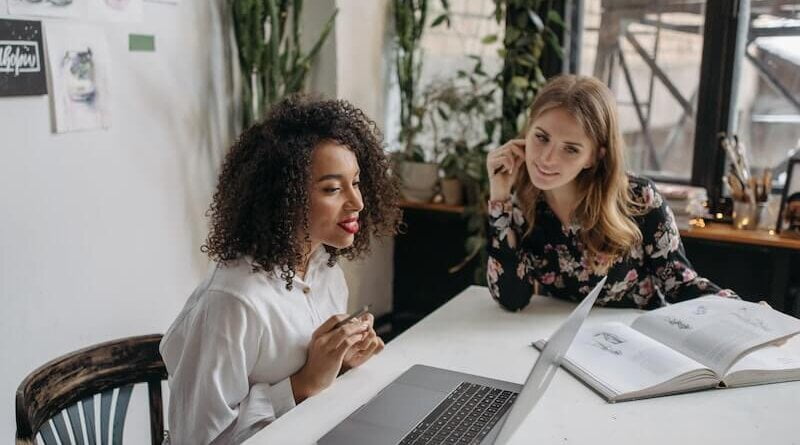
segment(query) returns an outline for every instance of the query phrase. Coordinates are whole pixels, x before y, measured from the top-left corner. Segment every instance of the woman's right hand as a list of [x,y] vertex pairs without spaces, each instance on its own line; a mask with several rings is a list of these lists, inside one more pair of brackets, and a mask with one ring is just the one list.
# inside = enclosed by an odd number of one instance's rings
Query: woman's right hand
[[490,200],[495,201],[506,201],[510,196],[512,187],[519,171],[520,167],[525,161],[525,139],[512,139],[502,146],[493,150],[488,153],[486,161],[490,185]]
[[341,370],[343,358],[350,348],[364,338],[370,329],[368,323],[362,322],[350,322],[336,328],[335,324],[346,318],[348,314],[339,314],[331,317],[314,331],[308,347],[308,353],[305,365],[296,373],[290,377],[295,400],[298,403],[330,386]]

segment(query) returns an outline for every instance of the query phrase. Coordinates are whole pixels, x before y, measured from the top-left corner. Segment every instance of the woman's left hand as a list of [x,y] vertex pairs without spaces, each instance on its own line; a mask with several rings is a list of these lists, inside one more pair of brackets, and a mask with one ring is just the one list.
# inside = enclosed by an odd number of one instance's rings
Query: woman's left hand
[[364,363],[369,359],[383,350],[384,344],[380,337],[379,338],[373,328],[374,318],[372,314],[366,313],[360,320],[368,323],[369,328],[364,334],[364,338],[352,346],[345,355],[342,365],[345,370],[357,367]]

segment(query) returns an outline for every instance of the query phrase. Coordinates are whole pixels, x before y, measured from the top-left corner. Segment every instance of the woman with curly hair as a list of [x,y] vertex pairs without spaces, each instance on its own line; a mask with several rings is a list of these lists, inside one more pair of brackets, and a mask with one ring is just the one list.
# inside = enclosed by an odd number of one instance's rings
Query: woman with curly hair
[[206,279],[198,286],[162,340],[160,349],[169,374],[170,396],[169,405],[170,437],[173,444],[240,443],[300,402],[329,386],[340,372],[358,366],[383,349],[383,342],[375,333],[371,313],[342,325],[348,292],[338,257],[353,259],[369,251],[370,237],[394,235],[400,221],[397,188],[390,179],[380,133],[373,122],[348,102],[337,100],[317,101],[294,95],[275,105],[263,121],[244,131],[225,159],[210,209],[211,230],[203,249],[216,264]]
[[623,141],[619,128],[614,98],[605,85],[591,77],[564,75],[550,80],[539,92],[530,108],[523,138],[510,141],[487,155],[487,168],[490,179],[487,280],[491,294],[508,310],[518,310],[527,305],[532,295],[534,282],[538,282],[544,292],[555,297],[581,301],[604,275],[609,276],[596,305],[648,309],[708,294],[736,297],[728,290],[723,290],[696,273],[685,256],[672,212],[651,181],[624,172]]

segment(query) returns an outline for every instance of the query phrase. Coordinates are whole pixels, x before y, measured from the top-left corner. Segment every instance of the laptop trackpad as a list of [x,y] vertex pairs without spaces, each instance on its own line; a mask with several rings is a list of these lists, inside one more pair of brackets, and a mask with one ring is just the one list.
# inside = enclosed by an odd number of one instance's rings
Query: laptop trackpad
[[378,426],[394,428],[398,428],[404,432],[408,432],[443,400],[448,393],[395,382],[380,393],[376,398],[360,409],[352,416],[352,420],[368,423]]

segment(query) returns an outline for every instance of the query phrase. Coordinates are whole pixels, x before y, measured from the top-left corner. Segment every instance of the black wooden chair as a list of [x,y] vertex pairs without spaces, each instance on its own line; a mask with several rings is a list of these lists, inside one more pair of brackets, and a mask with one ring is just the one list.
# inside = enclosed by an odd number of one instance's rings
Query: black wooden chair
[[[162,335],[156,334],[120,339],[91,346],[62,356],[36,369],[23,380],[16,393],[16,445],[37,444],[36,437],[38,432],[45,445],[56,444],[56,434],[62,444],[84,445],[84,431],[89,445],[121,444],[125,419],[133,386],[138,383],[147,383],[149,396],[150,424],[151,441],[153,445],[161,444],[164,436],[163,408],[160,382],[168,376],[158,348]],[[95,417],[95,395],[99,400],[99,429]],[[68,431],[67,422],[71,427],[72,439]]]

